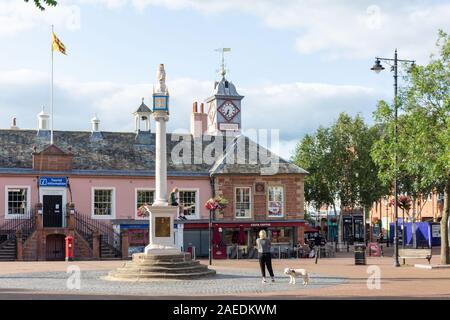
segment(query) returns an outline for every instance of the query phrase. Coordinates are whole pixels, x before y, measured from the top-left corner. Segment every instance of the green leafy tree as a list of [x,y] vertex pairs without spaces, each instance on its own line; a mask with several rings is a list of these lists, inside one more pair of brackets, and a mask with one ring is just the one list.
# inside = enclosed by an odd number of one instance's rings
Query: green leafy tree
[[[433,57],[427,66],[415,66],[405,78],[407,85],[401,92],[398,103],[401,112],[398,118],[398,139],[397,148],[399,192],[412,196],[414,205],[417,199],[423,199],[429,192],[444,192],[444,208],[441,223],[441,263],[449,264],[448,243],[448,226],[450,183],[450,105],[449,101],[450,83],[449,58],[450,54],[450,41],[448,35],[440,30],[437,45],[440,53],[437,57]],[[393,138],[394,123],[393,116],[393,108],[381,100],[374,117],[380,130],[380,138],[374,145],[371,156],[380,168],[378,176],[386,183],[393,182],[394,154],[395,146]],[[415,221],[416,209],[412,210],[412,220]]]
[[437,56],[431,56],[430,62],[425,66],[418,66],[414,68],[408,77],[408,85],[401,96],[404,101],[404,110],[410,118],[410,124],[413,128],[414,146],[414,161],[408,161],[407,171],[414,173],[420,172],[420,179],[417,183],[421,186],[433,185],[436,190],[444,193],[444,208],[441,220],[441,263],[450,264],[449,250],[448,225],[450,206],[450,65],[450,36],[443,31],[439,31],[437,46],[439,52]]
[[[343,209],[370,208],[373,202],[386,193],[377,175],[378,170],[370,155],[371,146],[378,138],[378,131],[368,127],[360,116],[353,118],[343,112],[330,128],[320,128],[312,135],[306,135],[298,144],[293,158],[294,162],[309,172],[305,179],[305,198],[307,202],[313,204],[317,211],[323,205],[332,206],[336,214],[336,206],[340,205],[341,213]],[[342,240],[342,213],[339,217],[339,240]]]
[[[57,1],[53,0],[33,0],[34,3],[36,7],[43,11],[45,9],[44,5],[50,6],[54,6],[53,7],[57,5]],[[24,0],[25,2],[29,2],[29,0]]]

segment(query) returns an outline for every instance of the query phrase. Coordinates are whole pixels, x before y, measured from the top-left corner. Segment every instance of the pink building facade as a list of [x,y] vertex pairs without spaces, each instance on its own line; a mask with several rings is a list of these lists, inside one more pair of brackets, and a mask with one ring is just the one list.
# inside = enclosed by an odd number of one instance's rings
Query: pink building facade
[[[64,260],[64,242],[66,237],[73,237],[75,244],[75,259],[128,258],[132,253],[142,251],[148,241],[148,209],[153,202],[155,187],[155,134],[151,132],[152,110],[142,102],[134,114],[135,132],[109,132],[101,131],[99,118],[92,118],[92,131],[54,131],[54,144],[50,143],[49,117],[42,111],[38,116],[39,127],[35,130],[22,130],[14,126],[8,129],[0,129],[0,260]],[[303,178],[307,172],[271,153],[241,134],[242,99],[231,82],[227,81],[223,75],[222,81],[215,83],[212,96],[199,105],[193,104],[191,118],[191,134],[167,134],[167,155],[168,195],[175,189],[173,196],[179,207],[179,215],[175,223],[175,244],[184,250],[191,250],[195,246],[199,257],[208,253],[208,220],[211,213],[203,206],[210,197],[222,195],[229,201],[227,209],[214,216],[214,245],[218,252],[234,250],[238,246],[246,246],[245,252],[250,252],[257,233],[261,228],[267,229],[275,242],[290,248],[303,240],[304,213]],[[263,161],[258,157],[262,150],[271,162]]]

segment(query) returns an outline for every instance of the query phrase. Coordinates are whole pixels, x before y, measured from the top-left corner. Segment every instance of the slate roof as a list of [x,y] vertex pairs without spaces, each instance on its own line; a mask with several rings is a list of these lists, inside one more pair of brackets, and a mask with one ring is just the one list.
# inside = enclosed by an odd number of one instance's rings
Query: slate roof
[[[71,152],[73,156],[73,169],[69,174],[120,175],[134,175],[153,176],[155,168],[155,133],[141,132],[137,135],[132,132],[101,132],[101,136],[92,136],[92,132],[72,131],[54,131],[54,137],[55,145],[65,152]],[[260,174],[267,174],[264,168],[271,167],[265,163],[264,158],[255,159],[248,151],[252,150],[268,151],[246,137],[240,136],[231,141],[214,136],[206,136],[202,139],[193,137],[189,134],[167,134],[167,143],[168,175],[177,176],[208,176],[212,174],[232,174],[237,173]],[[32,155],[33,151],[40,152],[49,146],[49,135],[38,135],[36,130],[0,130],[0,174],[10,172],[21,173],[32,173]],[[306,171],[268,152],[267,157],[280,164],[278,173],[307,173]],[[229,161],[234,154],[235,161]],[[240,156],[244,150],[244,156]]]
[[143,102],[145,101],[142,101],[141,105],[139,107],[135,112],[136,113],[150,113],[152,112],[150,108]]

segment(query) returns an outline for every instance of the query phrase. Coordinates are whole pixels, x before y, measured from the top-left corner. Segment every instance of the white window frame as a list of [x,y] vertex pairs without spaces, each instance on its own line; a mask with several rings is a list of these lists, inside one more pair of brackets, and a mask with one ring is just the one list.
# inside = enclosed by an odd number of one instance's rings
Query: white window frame
[[[188,219],[199,219],[200,217],[200,189],[198,188],[178,188],[178,194],[177,192],[178,201],[179,205],[181,205],[180,196],[180,192],[187,192],[192,191],[196,192],[196,197],[195,202],[196,200],[196,206],[195,215],[190,215],[184,216]],[[178,215],[182,214],[180,213],[182,212],[178,212]],[[181,209],[177,210],[180,211],[180,210]]]
[[[134,216],[136,220],[148,220],[148,218],[139,218],[137,215],[137,200],[138,191],[153,191],[155,193],[155,197],[156,195],[155,191],[156,192],[155,188],[135,188],[135,197],[134,212]],[[150,205],[152,205],[151,203]]]
[[[116,188],[114,187],[108,187],[104,186],[106,187],[92,187],[91,190],[91,218],[94,219],[106,220],[115,219],[116,213]],[[94,205],[95,197],[95,191],[97,190],[111,190],[112,192],[111,215],[95,215]]]
[[[236,186],[234,189],[234,211],[233,215],[235,219],[251,219],[253,214],[253,206],[252,191],[252,187],[250,186]],[[248,216],[241,217],[236,215],[236,210],[237,200],[236,202],[237,189],[249,189],[249,212]]]
[[[283,218],[285,215],[285,187],[282,185],[268,185],[267,188],[267,201],[266,205],[267,215],[268,218]],[[278,215],[276,216],[274,215],[270,215],[269,210],[269,200],[270,202],[269,195],[269,189],[272,188],[281,188],[282,190],[282,215]]]
[[[28,219],[30,218],[31,200],[31,188],[30,186],[18,185],[6,185],[5,188],[5,211],[4,218],[7,219],[15,219],[19,218]],[[26,189],[27,189],[27,201],[26,208],[27,212],[24,214],[8,214],[8,198],[9,200],[8,193],[9,189],[19,189],[17,188]]]

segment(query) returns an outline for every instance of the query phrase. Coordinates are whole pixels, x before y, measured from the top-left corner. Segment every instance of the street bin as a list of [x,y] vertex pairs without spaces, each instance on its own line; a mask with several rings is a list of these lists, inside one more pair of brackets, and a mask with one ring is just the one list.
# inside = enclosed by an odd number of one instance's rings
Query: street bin
[[364,244],[356,244],[354,245],[355,261],[355,265],[366,265],[366,261],[365,250],[366,248]]

